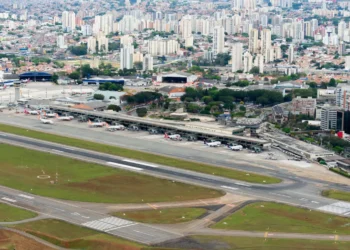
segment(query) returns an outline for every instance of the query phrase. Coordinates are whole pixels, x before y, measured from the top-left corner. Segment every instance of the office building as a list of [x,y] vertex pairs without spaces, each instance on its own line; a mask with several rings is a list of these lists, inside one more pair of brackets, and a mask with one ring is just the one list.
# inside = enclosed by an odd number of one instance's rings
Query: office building
[[337,128],[337,111],[340,109],[337,107],[323,107],[321,110],[321,129],[324,130],[336,130]]

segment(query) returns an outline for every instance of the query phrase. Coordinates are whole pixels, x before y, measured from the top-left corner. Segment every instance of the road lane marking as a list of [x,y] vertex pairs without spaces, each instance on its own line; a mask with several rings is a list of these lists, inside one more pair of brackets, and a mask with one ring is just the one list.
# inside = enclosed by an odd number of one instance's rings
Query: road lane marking
[[153,205],[149,203],[147,203],[147,205],[156,210],[159,208],[155,205]]
[[142,168],[134,167],[126,165],[113,162],[107,162],[107,164],[120,167],[121,168],[122,168],[138,171],[143,171],[143,170]]
[[9,197],[3,197],[2,200],[3,200],[15,203],[16,201],[16,200],[8,198]]
[[22,194],[18,195],[23,198],[30,199],[34,199],[34,197]]
[[64,153],[64,152],[60,150],[52,149],[53,152],[60,153]]
[[249,185],[242,183],[235,182],[234,184],[247,187],[251,187],[251,185]]
[[136,161],[125,159],[122,160],[126,162],[133,163],[143,165],[155,168],[158,168],[159,166],[153,164],[145,163],[137,161]]
[[220,186],[223,188],[234,190],[238,190],[238,188],[227,186]]

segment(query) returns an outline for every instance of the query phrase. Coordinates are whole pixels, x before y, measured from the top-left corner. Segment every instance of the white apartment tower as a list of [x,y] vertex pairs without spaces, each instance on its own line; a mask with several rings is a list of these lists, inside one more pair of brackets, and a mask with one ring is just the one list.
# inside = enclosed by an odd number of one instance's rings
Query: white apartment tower
[[249,33],[249,52],[253,54],[258,52],[258,30],[256,29],[251,29]]
[[143,71],[149,71],[153,70],[153,58],[150,54],[146,54],[143,59]]
[[253,67],[253,58],[251,54],[247,51],[244,55],[244,61],[243,59],[244,68],[244,72],[246,73],[250,71]]
[[289,63],[293,63],[294,59],[294,46],[292,45],[290,45],[288,52],[288,61]]
[[261,40],[261,53],[264,57],[265,58],[265,62],[269,62],[273,60],[273,52],[271,49],[271,30],[267,29],[263,29],[262,31]]
[[236,72],[243,69],[243,44],[241,43],[234,43],[232,47],[232,54],[231,58],[232,64],[232,72]]
[[215,28],[214,26],[213,41],[213,54],[215,58],[217,54],[225,52],[224,51],[224,42],[225,44],[224,38],[225,34],[224,32],[224,28],[221,26],[216,26]]
[[62,26],[63,30],[67,31],[68,32],[74,32],[76,28],[76,17],[74,12],[63,11],[62,14]]
[[125,47],[121,48],[120,55],[120,69],[132,69],[134,65],[133,66],[133,61],[134,47],[132,46],[123,46]]

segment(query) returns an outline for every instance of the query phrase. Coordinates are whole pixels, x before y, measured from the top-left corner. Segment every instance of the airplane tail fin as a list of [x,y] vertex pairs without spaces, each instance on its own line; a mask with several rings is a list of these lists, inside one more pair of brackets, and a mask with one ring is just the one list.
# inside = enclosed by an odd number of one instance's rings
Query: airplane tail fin
[[168,134],[166,132],[164,135],[164,138],[169,138]]
[[88,123],[88,124],[92,124],[91,120],[89,118]]
[[56,112],[56,116],[55,114],[56,118],[59,118],[59,116]]
[[107,123],[105,123],[106,128],[109,128],[109,124]]
[[25,114],[29,114],[28,110],[26,108],[24,111]]

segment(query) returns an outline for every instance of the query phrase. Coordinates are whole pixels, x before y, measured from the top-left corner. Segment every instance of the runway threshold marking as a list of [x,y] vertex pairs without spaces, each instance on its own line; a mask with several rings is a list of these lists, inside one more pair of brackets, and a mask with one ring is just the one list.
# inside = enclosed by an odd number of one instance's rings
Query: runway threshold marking
[[267,238],[269,234],[267,233],[269,232],[265,232],[264,234],[264,238]]
[[122,160],[126,162],[133,163],[143,165],[155,168],[158,168],[158,166],[153,164],[145,163],[137,161],[136,161],[125,159]]
[[338,241],[339,237],[339,235],[335,235],[334,238],[335,241]]
[[155,235],[150,234],[139,231],[135,230],[132,230],[135,232],[140,234],[144,234],[145,235],[154,237]]
[[52,149],[53,152],[60,153],[64,153],[64,152],[60,150]]
[[247,184],[235,182],[234,184],[241,186],[250,187],[252,186]]
[[20,197],[28,199],[34,199],[34,197],[22,194],[19,194]]
[[3,197],[2,200],[3,200],[14,203],[16,202],[16,200],[8,198],[9,197]]
[[146,204],[155,210],[159,209],[158,208],[158,206],[150,204],[151,203],[148,203]]
[[206,205],[209,205],[209,203],[202,201],[204,200],[198,200],[201,202]]
[[134,167],[126,165],[113,162],[105,162],[108,164],[114,166],[118,166],[118,167],[127,169],[137,171],[143,171],[143,169],[142,168]]

